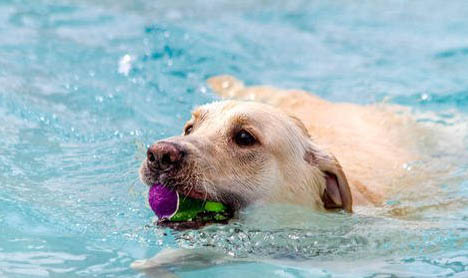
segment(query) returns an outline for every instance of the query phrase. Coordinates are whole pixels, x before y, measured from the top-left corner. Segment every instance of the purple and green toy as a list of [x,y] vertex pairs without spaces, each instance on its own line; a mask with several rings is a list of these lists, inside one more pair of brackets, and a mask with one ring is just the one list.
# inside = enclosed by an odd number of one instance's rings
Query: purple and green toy
[[226,206],[220,202],[200,200],[181,195],[176,191],[170,188],[160,184],[155,184],[150,188],[149,195],[149,202],[150,206],[159,219],[158,223],[165,222],[195,222],[201,224],[221,222],[225,222],[232,217],[232,211]]

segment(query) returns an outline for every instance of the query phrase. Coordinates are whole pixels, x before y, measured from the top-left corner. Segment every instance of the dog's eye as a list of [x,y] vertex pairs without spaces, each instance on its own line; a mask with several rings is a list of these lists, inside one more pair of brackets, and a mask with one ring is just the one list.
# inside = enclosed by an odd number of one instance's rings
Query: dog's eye
[[252,135],[248,132],[244,130],[239,130],[241,131],[237,132],[234,138],[235,141],[237,145],[242,146],[250,146],[256,143],[257,142],[254,136]]
[[193,125],[188,125],[185,129],[184,131],[185,135],[189,135],[192,131],[193,129]]

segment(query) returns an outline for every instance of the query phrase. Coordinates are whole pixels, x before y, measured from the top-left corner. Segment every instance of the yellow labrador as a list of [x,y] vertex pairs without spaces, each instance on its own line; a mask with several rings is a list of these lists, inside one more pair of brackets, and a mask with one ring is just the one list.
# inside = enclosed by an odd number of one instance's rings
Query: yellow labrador
[[174,187],[183,194],[195,198],[221,201],[237,210],[248,205],[262,203],[289,203],[302,205],[317,209],[342,209],[351,212],[356,205],[378,204],[390,193],[397,178],[405,175],[404,164],[416,160],[417,154],[411,151],[415,143],[407,131],[415,128],[410,119],[386,108],[378,106],[362,106],[351,104],[334,104],[302,91],[292,90],[281,90],[269,87],[245,87],[241,82],[230,76],[217,76],[207,82],[221,97],[236,100],[226,100],[204,105],[195,109],[181,136],[165,139],[155,143],[148,149],[148,158],[141,164],[140,175],[142,181],[149,185],[156,182]]
[[[175,188],[183,194],[195,198],[221,201],[237,210],[252,204],[273,203],[287,203],[306,206],[315,210],[340,209],[351,212],[356,206],[380,205],[389,194],[399,190],[400,180],[405,180],[404,186],[409,184],[408,173],[404,166],[417,159],[418,127],[411,118],[406,116],[402,108],[386,107],[380,105],[364,106],[342,103],[332,103],[304,91],[292,90],[281,90],[270,87],[245,87],[242,82],[230,76],[218,76],[207,80],[211,88],[225,100],[204,105],[195,109],[190,120],[186,124],[182,135],[158,141],[150,147],[140,169],[140,178],[145,184],[161,183]],[[200,262],[212,262],[205,257],[219,259],[219,257],[182,249],[163,251],[152,259],[133,262],[132,267],[143,270],[153,269],[158,277],[166,266],[187,262],[186,258],[192,258],[188,267],[195,267]],[[204,259],[196,260],[199,255]]]

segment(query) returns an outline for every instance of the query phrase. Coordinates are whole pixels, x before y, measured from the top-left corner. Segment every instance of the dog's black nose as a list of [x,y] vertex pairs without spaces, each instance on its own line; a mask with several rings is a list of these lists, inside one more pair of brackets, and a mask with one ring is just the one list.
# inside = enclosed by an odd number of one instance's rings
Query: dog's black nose
[[185,156],[185,152],[181,146],[175,143],[167,142],[162,141],[152,145],[147,152],[147,160],[150,167],[155,168],[159,170],[167,170],[175,166],[180,164]]

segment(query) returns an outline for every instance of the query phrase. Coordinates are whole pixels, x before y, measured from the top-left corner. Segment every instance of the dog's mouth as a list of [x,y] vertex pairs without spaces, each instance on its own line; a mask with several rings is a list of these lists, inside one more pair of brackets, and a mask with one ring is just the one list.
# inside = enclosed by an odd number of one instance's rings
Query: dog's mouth
[[[239,195],[233,192],[228,192],[212,186],[208,188],[203,186],[203,182],[192,165],[181,165],[165,170],[157,169],[153,167],[145,160],[140,169],[140,177],[142,181],[150,187],[150,192],[156,184],[173,193],[177,192],[177,199],[181,208],[187,208],[188,203],[194,204],[198,206],[196,215],[186,218],[180,217],[180,214],[173,218],[166,216],[172,216],[173,211],[164,217],[158,217],[157,224],[179,230],[200,228],[206,225],[215,223],[226,224],[234,217],[237,211],[246,206],[246,201]],[[205,210],[205,206],[208,205],[222,206],[223,208],[221,212]],[[176,201],[175,205],[168,202],[168,206],[173,206],[172,211],[178,208]],[[159,214],[155,211],[156,215]],[[150,200],[151,205],[151,195]]]
[[192,187],[182,186],[170,186],[156,183],[151,186],[149,194],[149,202],[152,209],[158,217],[157,225],[170,227],[178,230],[200,228],[208,224],[212,224],[216,223],[227,224],[230,219],[234,217],[234,210],[230,205],[210,199],[207,193],[198,190]]
[[205,192],[203,192],[193,187],[183,186],[178,186],[174,189],[181,195],[194,199],[205,201],[210,201],[209,198],[208,194]]

